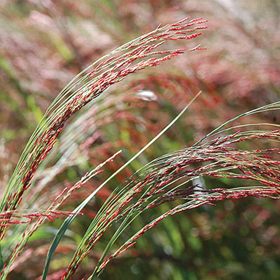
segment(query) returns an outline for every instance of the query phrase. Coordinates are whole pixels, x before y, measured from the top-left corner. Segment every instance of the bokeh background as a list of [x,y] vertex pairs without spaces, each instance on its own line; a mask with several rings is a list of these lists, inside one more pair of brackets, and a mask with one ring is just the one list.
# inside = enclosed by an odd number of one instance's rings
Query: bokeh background
[[[44,207],[44,201],[50,196],[54,198],[66,185],[73,184],[85,173],[122,148],[122,155],[107,166],[104,173],[90,181],[84,188],[77,191],[63,208],[71,210],[106,178],[133,155],[166,126],[195,95],[200,90],[204,91],[187,112],[169,131],[126,170],[100,192],[95,200],[86,207],[84,216],[77,219],[62,243],[51,267],[50,279],[57,279],[71,258],[71,254],[85,231],[90,219],[116,185],[144,164],[160,155],[189,146],[225,121],[245,111],[279,100],[280,86],[280,0],[257,1],[223,0],[93,0],[70,1],[32,0],[1,0],[0,5],[0,189],[4,190],[28,139],[53,99],[72,78],[94,61],[119,46],[154,29],[160,24],[175,22],[186,17],[207,19],[209,28],[193,41],[176,43],[172,46],[191,48],[199,43],[208,49],[189,53],[154,68],[132,75],[106,92],[100,99],[86,108],[68,125],[57,146],[35,178],[39,200],[37,207]],[[243,200],[218,202],[215,206],[203,207],[178,214],[163,221],[139,240],[135,247],[110,263],[99,279],[191,279],[280,279],[280,269],[279,202],[266,199],[247,198]],[[58,223],[48,223],[35,234],[14,266],[9,279],[35,279],[41,275],[44,259]],[[90,274],[106,240],[105,236],[84,262],[73,279],[81,279]],[[210,187],[239,186],[242,182],[232,180],[201,178],[200,184]],[[273,111],[265,114],[252,117],[243,122],[265,122],[280,123],[280,116]],[[132,233],[151,218],[143,216],[130,228]],[[162,209],[154,210],[148,215],[156,215],[168,205],[164,205]]]

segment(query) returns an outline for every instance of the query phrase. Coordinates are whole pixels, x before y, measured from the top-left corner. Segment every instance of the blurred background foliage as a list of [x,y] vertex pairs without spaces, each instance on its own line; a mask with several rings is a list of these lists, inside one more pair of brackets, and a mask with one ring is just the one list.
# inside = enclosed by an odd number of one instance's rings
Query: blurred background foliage
[[[200,43],[208,50],[188,53],[162,65],[131,76],[111,88],[100,98],[74,117],[61,136],[59,142],[36,175],[35,182],[36,188],[32,195],[38,195],[41,201],[35,206],[43,209],[46,197],[55,196],[68,184],[73,184],[85,173],[122,148],[122,155],[106,166],[105,171],[75,192],[63,208],[71,210],[106,178],[139,150],[175,117],[200,89],[204,92],[177,123],[136,161],[100,192],[84,211],[85,215],[76,219],[61,245],[52,265],[50,279],[57,279],[71,258],[71,253],[85,231],[91,219],[115,186],[144,164],[158,156],[190,145],[227,120],[245,111],[279,100],[280,88],[280,0],[259,1],[223,0],[93,0],[70,1],[34,0],[2,0],[0,5],[0,186],[3,191],[28,139],[47,108],[58,93],[75,75],[99,58],[120,45],[154,29],[159,25],[177,21],[188,16],[192,18],[202,17],[209,20],[209,29],[195,41],[176,43],[183,47],[191,48]],[[141,238],[134,247],[112,262],[101,275],[99,279],[206,279],[280,279],[280,271],[279,202],[266,199],[251,198],[242,200],[218,202],[216,206],[205,206],[169,217]],[[9,279],[35,279],[41,275],[44,259],[58,222],[47,224],[34,234],[28,245],[14,266]],[[105,235],[95,249],[84,262],[73,279],[81,279],[91,273],[95,262],[107,240]],[[243,184],[239,181],[202,178],[200,183],[208,188]],[[245,119],[253,123],[268,122],[279,124],[280,118],[274,111]],[[133,233],[144,224],[147,217],[143,216],[129,228]],[[164,211],[165,205],[155,211]],[[127,233],[123,241],[132,234]]]

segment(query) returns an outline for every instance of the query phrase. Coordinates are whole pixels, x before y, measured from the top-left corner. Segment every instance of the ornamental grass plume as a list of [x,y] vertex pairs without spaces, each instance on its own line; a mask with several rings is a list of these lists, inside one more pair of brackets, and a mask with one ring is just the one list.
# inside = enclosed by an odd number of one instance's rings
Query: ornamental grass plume
[[[65,124],[68,119],[92,100],[96,98],[110,86],[124,79],[127,75],[149,67],[158,65],[163,61],[168,60],[185,52],[185,49],[169,50],[155,50],[169,40],[192,39],[200,35],[202,33],[194,33],[194,31],[206,28],[200,24],[206,23],[205,20],[197,19],[195,20],[183,20],[177,23],[158,28],[154,31],[128,43],[109,54],[93,64],[72,80],[70,84],[66,86],[54,101],[47,111],[44,117],[30,139],[21,157],[6,191],[1,206],[1,210],[15,210],[20,202],[25,191],[29,188],[31,180],[40,163],[44,160],[52,148]],[[201,48],[198,46],[191,50],[200,49]]]
[[[59,279],[71,279],[83,261],[108,232],[110,237],[98,259],[87,278],[92,279],[97,278],[110,262],[136,244],[139,238],[168,216],[204,205],[212,205],[218,201],[228,199],[242,199],[248,197],[263,197],[278,199],[280,189],[279,150],[280,130],[276,124],[256,124],[234,125],[235,121],[255,114],[280,110],[280,102],[276,102],[237,116],[215,129],[190,147],[166,154],[149,162],[118,186],[113,191],[92,219],[65,270],[59,275]],[[206,28],[204,19],[184,20],[161,27],[124,45],[98,61],[79,74],[59,95],[50,107],[29,141],[10,181],[1,204],[1,237],[4,242],[11,236],[7,230],[17,224],[17,238],[13,240],[12,249],[2,246],[1,250],[10,249],[11,254],[1,254],[1,279],[6,279],[12,265],[24,248],[29,238],[43,222],[67,216],[57,233],[49,249],[41,279],[47,279],[52,258],[71,223],[102,188],[163,134],[188,108],[200,93],[191,101],[175,119],[131,159],[94,190],[77,208],[71,211],[58,210],[59,206],[90,179],[101,172],[104,165],[116,158],[120,152],[118,152],[86,174],[75,185],[65,188],[54,200],[49,201],[45,211],[32,212],[25,214],[21,206],[26,196],[36,185],[33,181],[39,166],[45,159],[53,148],[68,119],[91,101],[96,98],[112,85],[122,81],[127,75],[161,63],[183,53],[186,49],[166,50],[161,48],[166,42],[182,39],[192,39],[201,34],[199,30]],[[196,183],[201,177],[237,179],[240,185],[230,188],[218,188],[208,189]],[[154,209],[160,209],[155,216],[147,216],[149,220],[136,231],[131,232],[130,227],[136,219]],[[201,50],[199,45],[191,50]],[[264,146],[263,150],[254,147]],[[56,171],[49,176],[56,176]],[[258,145],[261,141],[266,145]],[[168,210],[162,207],[168,205]],[[126,240],[120,239],[123,235]],[[40,188],[45,188],[43,183]]]
[[[53,201],[49,201],[46,210],[24,214],[25,210],[21,208],[22,202],[34,186],[32,180],[37,170],[53,148],[68,119],[87,104],[99,96],[112,85],[121,81],[130,74],[149,67],[156,66],[165,61],[184,53],[186,49],[167,50],[162,47],[167,41],[186,40],[193,39],[201,34],[200,30],[205,29],[205,19],[197,19],[191,20],[187,18],[176,23],[161,27],[122,46],[91,65],[71,81],[60,93],[50,106],[29,140],[22,154],[3,196],[1,204],[1,212],[0,235],[2,241],[6,241],[7,235],[7,226],[17,223],[16,233],[10,242],[4,242],[9,245],[7,249],[3,244],[0,265],[2,270],[0,279],[5,279],[13,263],[23,249],[30,237],[46,219],[52,220],[66,215],[72,218],[78,214],[76,210],[75,215],[71,212],[61,212],[56,209],[66,200],[73,191],[78,188],[91,178],[100,172],[100,168],[109,161],[113,160],[118,153],[87,174],[75,185],[66,189]],[[201,49],[199,44],[190,51]],[[23,218],[27,218],[27,226],[23,227],[26,222]]]
[[[223,125],[191,147],[162,156],[149,163],[131,177],[112,194],[94,218],[77,250],[62,279],[69,279],[83,259],[112,224],[118,222],[118,227],[104,251],[90,279],[98,276],[110,261],[134,245],[137,239],[163,219],[168,216],[204,205],[213,205],[214,202],[226,199],[240,199],[248,197],[265,197],[279,200],[280,189],[279,152],[278,148],[259,150],[246,150],[235,147],[246,142],[269,140],[279,142],[280,138],[280,130],[266,131],[240,131],[208,141],[211,136],[224,132]],[[175,200],[177,205],[155,218],[133,235],[111,255],[108,253],[118,238],[135,219],[144,212]],[[219,188],[207,190],[191,182],[202,176],[235,179],[241,179],[249,185],[233,188]],[[228,124],[239,118],[264,111],[280,109],[280,101],[240,115],[227,123]],[[255,182],[258,184],[251,186],[249,182]]]

